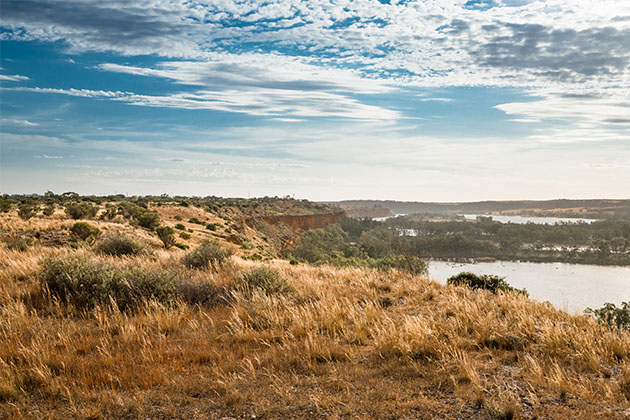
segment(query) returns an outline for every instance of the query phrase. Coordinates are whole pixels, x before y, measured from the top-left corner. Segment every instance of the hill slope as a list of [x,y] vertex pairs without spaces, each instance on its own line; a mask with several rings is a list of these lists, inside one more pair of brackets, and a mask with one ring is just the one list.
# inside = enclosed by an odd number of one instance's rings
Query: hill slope
[[[332,418],[507,419],[511,418],[588,419],[627,419],[630,414],[630,333],[601,326],[591,317],[573,316],[522,296],[442,286],[425,278],[389,271],[292,265],[279,259],[256,263],[235,255],[216,267],[194,268],[184,264],[187,251],[161,248],[156,238],[146,230],[123,222],[87,220],[108,233],[121,229],[148,244],[150,253],[120,257],[99,254],[91,245],[49,246],[44,241],[21,250],[0,248],[0,418],[130,418]],[[157,287],[168,294],[138,295],[132,302],[107,282],[93,305],[79,286],[60,300],[58,281],[69,286],[76,280],[99,279],[103,272],[140,294]],[[2,230],[55,229],[70,222],[61,213],[20,222],[13,211],[3,214]],[[191,218],[203,216],[189,207],[162,205],[159,214],[171,225],[177,216],[193,230],[192,249],[207,235]],[[232,225],[237,211],[225,209]]]

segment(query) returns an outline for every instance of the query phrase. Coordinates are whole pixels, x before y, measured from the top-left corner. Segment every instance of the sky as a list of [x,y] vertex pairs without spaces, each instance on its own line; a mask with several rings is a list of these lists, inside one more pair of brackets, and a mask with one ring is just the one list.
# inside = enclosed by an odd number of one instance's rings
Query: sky
[[1,0],[0,11],[0,193],[73,192],[84,194],[171,195],[247,197],[285,195],[315,200],[388,199],[411,201],[459,201],[572,198],[630,198],[630,2],[623,0],[443,0],[273,1],[215,0],[58,1]]

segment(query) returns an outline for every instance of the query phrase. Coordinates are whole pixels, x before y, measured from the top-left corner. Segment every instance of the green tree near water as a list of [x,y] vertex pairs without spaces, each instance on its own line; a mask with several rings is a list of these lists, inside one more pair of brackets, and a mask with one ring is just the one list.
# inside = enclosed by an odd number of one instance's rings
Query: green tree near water
[[584,312],[594,316],[601,322],[610,326],[615,326],[621,329],[630,330],[630,301],[626,302],[622,302],[619,308],[614,303],[605,303],[603,307],[596,309],[587,308]]

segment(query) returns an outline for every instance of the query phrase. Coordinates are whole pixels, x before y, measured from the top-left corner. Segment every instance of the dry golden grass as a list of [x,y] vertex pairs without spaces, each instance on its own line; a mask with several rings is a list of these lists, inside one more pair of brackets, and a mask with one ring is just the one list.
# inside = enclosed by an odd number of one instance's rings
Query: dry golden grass
[[227,302],[198,308],[181,302],[168,306],[147,302],[136,312],[121,312],[112,306],[100,306],[77,317],[44,293],[36,280],[40,262],[46,257],[77,253],[114,264],[151,266],[157,269],[178,266],[181,250],[157,251],[157,258],[132,257],[123,259],[95,255],[88,249],[33,247],[24,252],[10,251],[0,246],[0,419],[199,418],[345,418],[508,419],[512,418],[585,419],[622,419],[630,417],[630,333],[607,329],[588,317],[571,315],[520,296],[446,287],[412,275],[347,268],[294,266],[282,261],[269,262],[294,288],[287,294],[246,293],[233,285],[238,271],[256,264],[236,258],[220,272],[199,271],[191,276],[209,276],[227,292]]

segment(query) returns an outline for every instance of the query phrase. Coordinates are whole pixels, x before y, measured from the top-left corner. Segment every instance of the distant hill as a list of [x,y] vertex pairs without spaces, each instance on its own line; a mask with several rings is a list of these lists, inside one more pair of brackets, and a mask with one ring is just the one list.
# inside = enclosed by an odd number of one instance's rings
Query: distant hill
[[591,217],[595,216],[600,217],[630,216],[630,199],[587,199],[583,200],[561,199],[540,201],[528,200],[506,201],[489,201],[450,203],[428,202],[411,202],[387,200],[346,200],[333,203],[347,209],[354,207],[370,207],[377,206],[389,209],[393,214],[432,213],[457,214],[464,213],[518,214],[523,215],[540,216]]

